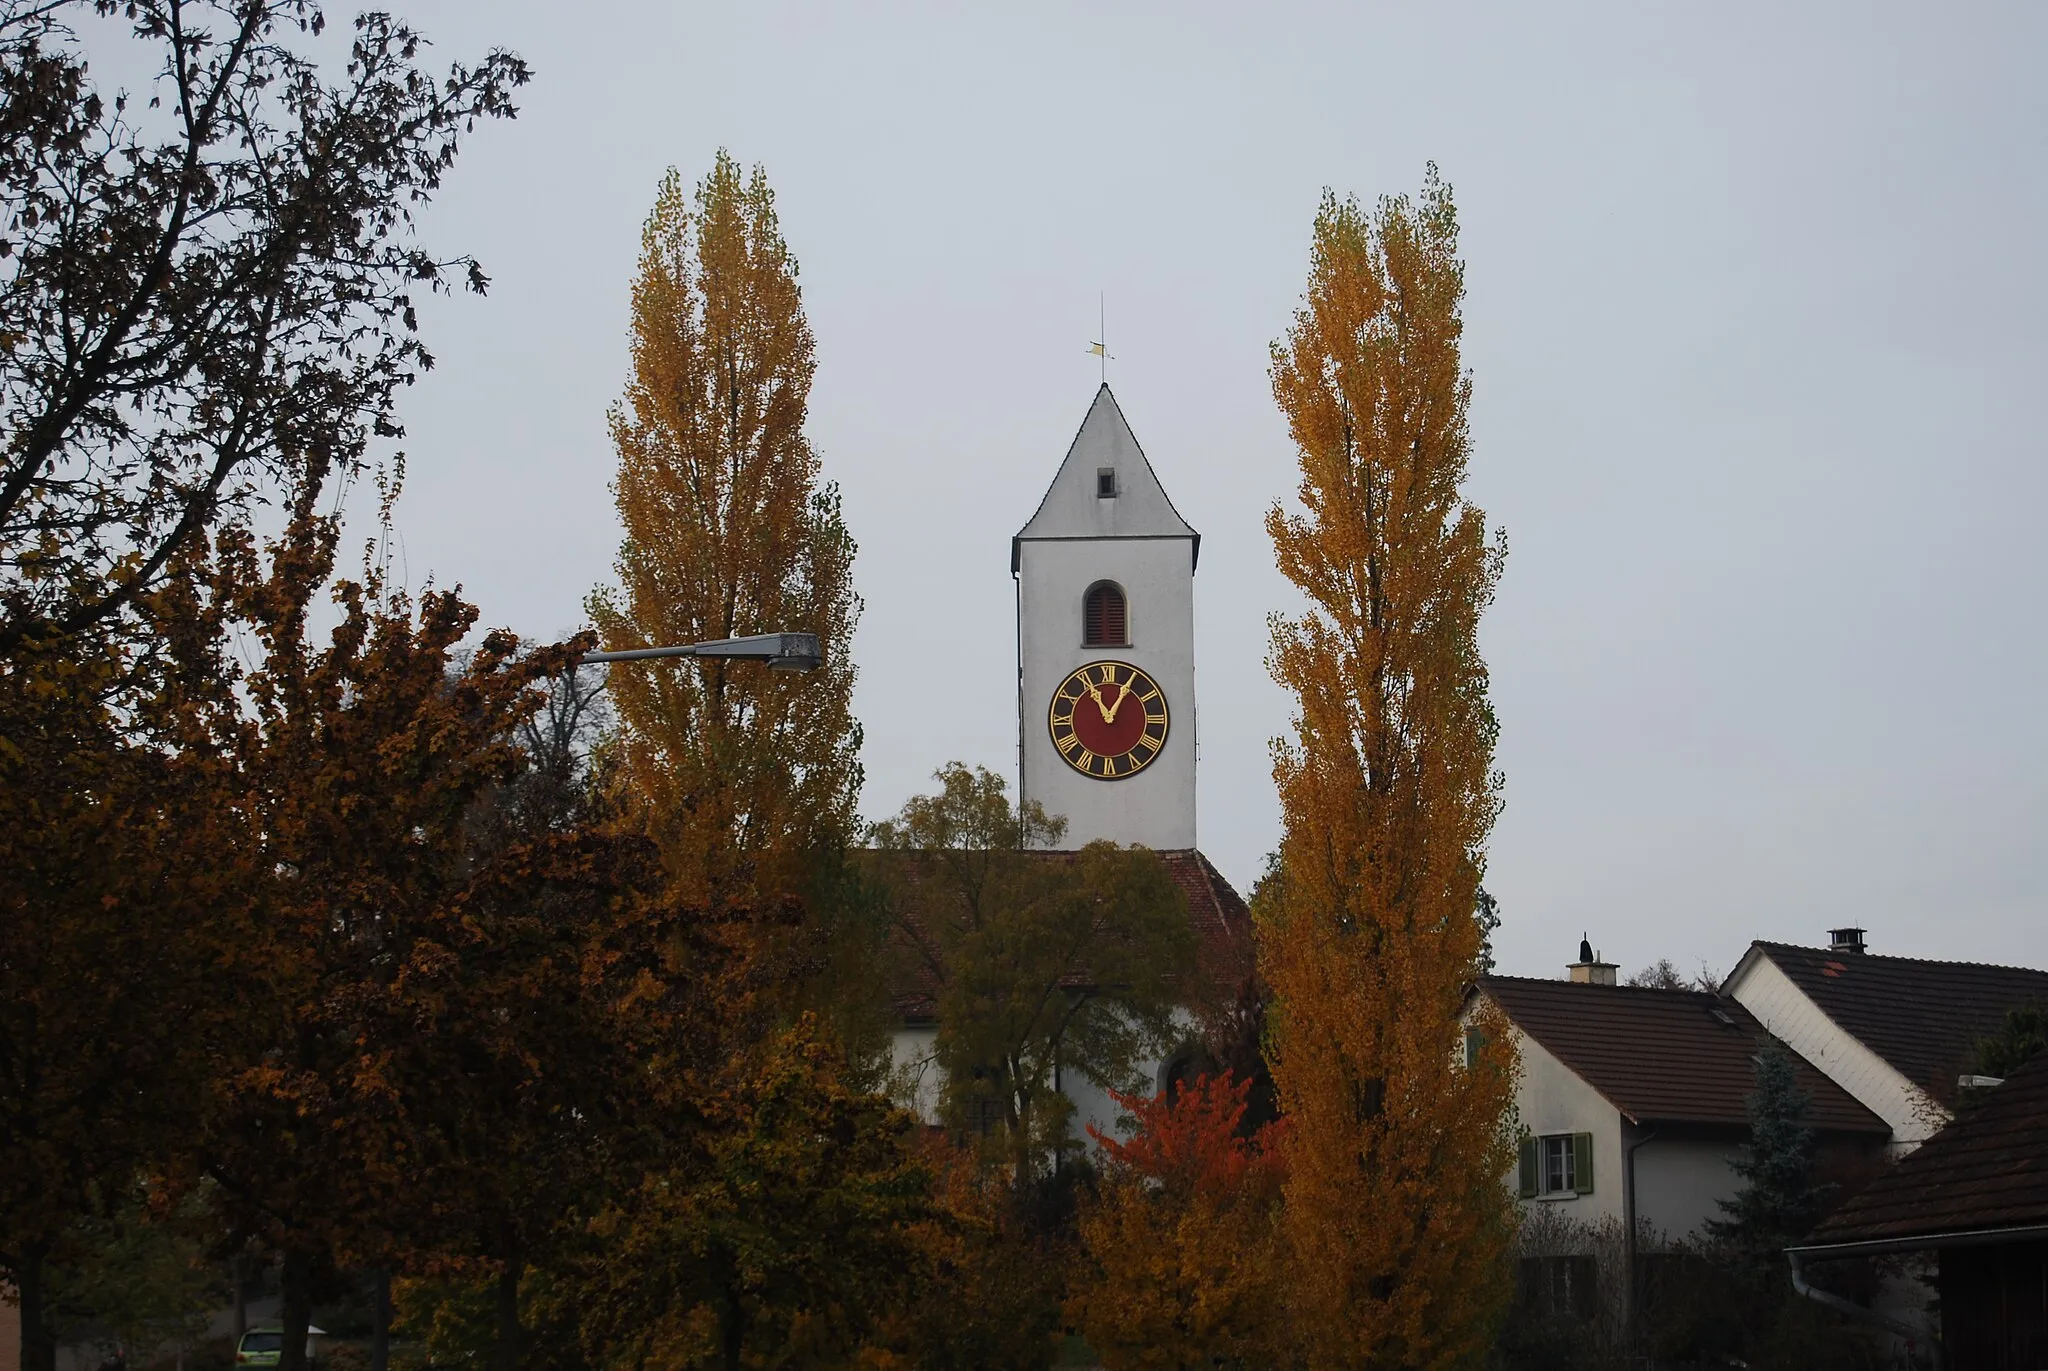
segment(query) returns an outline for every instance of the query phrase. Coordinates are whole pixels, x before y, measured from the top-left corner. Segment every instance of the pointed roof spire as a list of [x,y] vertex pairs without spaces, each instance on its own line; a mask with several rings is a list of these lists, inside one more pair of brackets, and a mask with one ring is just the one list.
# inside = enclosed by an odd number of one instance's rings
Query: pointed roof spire
[[1069,450],[1033,517],[1013,539],[1012,571],[1019,569],[1023,541],[1093,538],[1188,538],[1192,566],[1198,558],[1200,535],[1178,514],[1138,443],[1106,382],[1101,384]]

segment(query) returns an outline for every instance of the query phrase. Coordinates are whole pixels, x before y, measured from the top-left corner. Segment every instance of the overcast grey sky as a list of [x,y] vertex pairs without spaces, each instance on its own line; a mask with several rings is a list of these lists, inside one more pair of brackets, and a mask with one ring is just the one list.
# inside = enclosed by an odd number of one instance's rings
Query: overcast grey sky
[[449,58],[509,45],[536,68],[519,121],[474,135],[426,227],[435,247],[477,252],[496,282],[489,299],[436,306],[427,320],[441,366],[406,398],[412,475],[399,517],[409,577],[463,582],[493,622],[540,634],[571,627],[616,545],[605,412],[624,380],[627,294],[640,224],[665,166],[698,178],[719,146],[769,169],[820,346],[810,428],[862,544],[860,666],[870,816],[886,815],[953,757],[1014,772],[1014,638],[1007,540],[1031,513],[1092,397],[1097,293],[1107,293],[1112,386],[1164,484],[1205,540],[1197,588],[1202,847],[1247,890],[1279,823],[1265,747],[1289,714],[1262,667],[1267,612],[1293,604],[1272,566],[1260,516],[1296,479],[1265,369],[1300,292],[1318,192],[1411,191],[1437,160],[1463,213],[1476,451],[1470,495],[1509,536],[1508,579],[1486,626],[1508,787],[1487,881],[1503,904],[1503,969],[1555,975],[1584,931],[1627,970],[1660,956],[1726,971],[1753,937],[1813,942],[1833,923],[1867,924],[1873,950],[2048,965],[2048,766],[2040,547],[2044,475],[2048,7],[1837,5],[819,5],[402,2]]

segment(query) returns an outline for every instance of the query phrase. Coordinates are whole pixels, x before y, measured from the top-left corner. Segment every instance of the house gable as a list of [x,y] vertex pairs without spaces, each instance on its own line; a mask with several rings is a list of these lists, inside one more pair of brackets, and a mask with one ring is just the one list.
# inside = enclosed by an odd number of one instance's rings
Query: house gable
[[[1590,1224],[1607,1219],[1620,1220],[1623,1210],[1622,1187],[1621,1112],[1610,1100],[1520,1027],[1509,1017],[1517,1060],[1516,1110],[1518,1126],[1533,1138],[1584,1133],[1592,1137],[1593,1189],[1587,1194],[1549,1199],[1524,1199],[1524,1206],[1565,1203],[1569,1219]],[[1504,1179],[1512,1194],[1518,1187],[1518,1175],[1512,1171]]]
[[1946,1122],[1949,1112],[1887,1061],[1835,1021],[1769,957],[1765,944],[1754,944],[1724,983],[1723,993],[1739,1002],[1777,1038],[1889,1125],[1894,1144],[1917,1145]]

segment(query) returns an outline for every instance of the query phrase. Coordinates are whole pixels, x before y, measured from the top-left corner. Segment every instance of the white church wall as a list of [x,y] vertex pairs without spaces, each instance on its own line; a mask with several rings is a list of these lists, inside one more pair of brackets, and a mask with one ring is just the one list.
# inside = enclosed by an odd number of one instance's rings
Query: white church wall
[[944,1075],[932,1059],[937,1035],[936,1026],[901,1026],[892,1036],[891,1045],[888,1092],[897,1105],[910,1111],[922,1122],[929,1125],[938,1123],[939,1097]]
[[[1164,850],[1196,846],[1195,788],[1197,737],[1193,650],[1193,579],[1189,538],[1024,542],[1019,554],[1024,797],[1069,821],[1065,847],[1100,838]],[[1072,671],[1088,661],[1124,660],[1144,670],[1162,688],[1170,711],[1166,748],[1145,771],[1112,782],[1079,775],[1062,761],[1048,734],[1047,713],[1054,692]],[[1083,599],[1088,588],[1104,579],[1120,585],[1127,598],[1130,647],[1092,647],[1083,645]]]
[[[892,1035],[888,1092],[893,1101],[929,1126],[939,1124],[939,1103],[945,1075],[932,1059],[937,1035],[936,1027],[920,1025],[901,1027]],[[1060,1088],[1074,1106],[1068,1135],[1096,1150],[1087,1130],[1090,1125],[1108,1136],[1128,1137],[1130,1130],[1121,1123],[1126,1113],[1107,1091],[1076,1071],[1063,1071]],[[1175,1054],[1158,1057],[1149,1056],[1137,1062],[1135,1073],[1142,1093],[1156,1093],[1164,1088],[1167,1069]],[[1198,1029],[1192,1015],[1184,1010],[1176,1014],[1178,1033],[1192,1042]]]

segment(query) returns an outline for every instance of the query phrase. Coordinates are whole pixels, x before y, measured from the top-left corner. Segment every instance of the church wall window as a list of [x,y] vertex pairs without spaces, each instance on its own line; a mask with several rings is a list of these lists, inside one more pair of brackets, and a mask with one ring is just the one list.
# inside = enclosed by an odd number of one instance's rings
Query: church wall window
[[1084,646],[1129,646],[1126,597],[1120,587],[1110,582],[1099,582],[1089,588],[1084,597]]
[[1097,470],[1097,497],[1102,499],[1115,498],[1118,493],[1115,469],[1111,467],[1102,467]]

